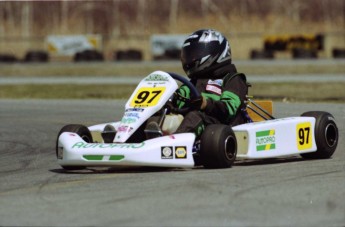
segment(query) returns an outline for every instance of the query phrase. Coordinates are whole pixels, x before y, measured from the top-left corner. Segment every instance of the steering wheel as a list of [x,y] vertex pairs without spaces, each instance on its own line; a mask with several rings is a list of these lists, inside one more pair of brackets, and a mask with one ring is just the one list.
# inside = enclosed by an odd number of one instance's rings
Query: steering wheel
[[[167,73],[174,79],[181,82],[181,83],[185,85],[189,88],[191,93],[191,97],[189,101],[192,102],[202,98],[200,93],[192,83],[186,78],[182,76],[175,73],[169,72]],[[192,110],[192,107],[190,106],[186,107],[184,107],[180,109],[178,108],[172,108],[171,110],[172,112],[184,115]]]

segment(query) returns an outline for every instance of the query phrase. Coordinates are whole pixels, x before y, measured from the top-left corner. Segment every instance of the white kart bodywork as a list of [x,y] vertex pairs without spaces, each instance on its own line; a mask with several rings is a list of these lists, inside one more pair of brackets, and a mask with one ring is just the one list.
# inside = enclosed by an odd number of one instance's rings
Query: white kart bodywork
[[[163,136],[155,139],[151,139],[137,144],[124,143],[143,123],[155,113],[160,110],[174,93],[178,87],[177,83],[168,73],[160,71],[156,71],[144,78],[139,84],[126,104],[123,118],[118,122],[96,125],[88,128],[96,139],[97,143],[87,143],[76,133],[65,132],[61,134],[58,140],[58,163],[63,166],[108,166],[119,165],[142,166],[181,167],[194,167],[194,162],[192,152],[195,136],[193,133],[187,133]],[[117,132],[112,144],[104,143],[100,135],[106,125],[112,125]],[[164,125],[167,125],[166,132],[174,131],[177,125],[171,126],[167,120],[176,116],[167,116]]]
[[[311,117],[290,117],[288,118],[284,118],[251,123],[240,125],[233,127],[236,137],[238,145],[237,158],[257,159],[279,157],[289,155],[296,155],[316,151],[316,144],[314,136],[315,118]],[[302,139],[299,134],[300,130],[308,130]],[[305,141],[301,144],[303,138]]]
[[[195,140],[195,135],[192,133],[172,134],[153,139],[146,140],[141,143],[126,143],[127,139],[149,118],[155,113],[160,110],[171,97],[178,87],[177,83],[167,72],[156,71],[144,78],[139,84],[126,104],[123,118],[118,122],[106,123],[88,127],[94,138],[94,143],[86,143],[78,134],[71,132],[63,132],[58,139],[58,163],[62,166],[116,166],[120,165],[133,166],[189,167],[193,167],[195,164],[193,157],[193,147]],[[245,124],[233,127],[236,137],[238,146],[237,157],[253,159],[277,157],[312,152],[317,150],[314,136],[315,118],[311,117],[292,117]],[[100,135],[104,128],[108,124],[112,125],[116,129],[117,133],[114,139],[113,143],[105,143]]]
[[150,166],[173,167],[194,167],[194,162],[192,153],[192,149],[195,137],[193,133],[186,133],[173,135],[147,140],[141,143],[112,143],[108,144],[104,143],[87,143],[75,133],[68,133],[66,132],[60,135],[61,146],[63,147],[63,158],[58,161],[60,165],[83,166],[115,166],[119,165],[132,166]]

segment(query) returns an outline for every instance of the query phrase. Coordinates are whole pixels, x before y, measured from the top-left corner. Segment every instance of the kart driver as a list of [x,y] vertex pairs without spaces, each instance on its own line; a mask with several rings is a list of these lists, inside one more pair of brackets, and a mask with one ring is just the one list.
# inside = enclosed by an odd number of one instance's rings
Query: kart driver
[[[227,40],[220,32],[210,29],[203,29],[195,32],[188,37],[184,42],[181,52],[181,60],[183,68],[192,83],[201,94],[201,98],[190,101],[190,90],[186,85],[182,85],[175,94],[173,102],[178,108],[182,108],[186,105],[190,105],[192,110],[185,115],[183,120],[175,133],[193,132],[199,138],[207,125],[212,124],[225,124],[233,126],[244,123],[246,123],[246,118],[243,112],[245,105],[244,101],[248,92],[248,86],[245,75],[237,72],[235,65],[232,63],[230,46]],[[148,138],[164,135],[156,121],[150,121],[146,127],[145,132]]]
[[[190,132],[194,132],[198,138],[208,124],[225,124],[233,126],[240,124],[245,123],[246,119],[242,111],[245,107],[245,100],[248,93],[248,85],[244,73],[238,73],[235,66],[232,62],[230,46],[226,38],[220,32],[210,29],[199,30],[190,35],[184,42],[181,52],[181,60],[183,68],[189,78],[201,95],[201,98],[189,104],[191,105],[193,110],[185,115],[181,124],[175,133]],[[182,85],[178,90],[175,96],[176,105],[180,108],[187,104],[184,100],[189,98],[190,92],[188,86]]]

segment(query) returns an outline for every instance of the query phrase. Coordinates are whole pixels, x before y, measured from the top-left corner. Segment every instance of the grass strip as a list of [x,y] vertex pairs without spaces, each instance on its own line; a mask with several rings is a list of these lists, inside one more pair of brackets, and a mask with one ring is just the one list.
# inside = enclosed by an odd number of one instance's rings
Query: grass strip
[[137,85],[60,85],[38,85],[29,84],[27,85],[4,85],[0,86],[0,98],[19,99],[128,99],[134,90]]
[[[96,85],[77,85],[73,84],[65,85],[38,85],[29,84],[27,85],[0,85],[0,98],[3,99],[128,99],[136,87],[136,85],[116,85],[112,84]],[[320,101],[345,102],[345,83],[302,83],[293,82],[289,83],[257,83],[252,86],[249,91],[249,94],[254,96],[254,98],[261,99],[283,100],[296,101]]]
[[[44,63],[26,64],[22,63],[6,64],[0,64],[0,76],[5,77],[18,76],[39,77],[74,76],[144,76],[154,71],[159,70],[178,73],[178,74],[185,75],[183,71],[181,63],[179,61],[167,62],[161,62],[126,62],[122,63],[106,62],[97,63],[93,62],[87,63]],[[273,63],[271,64],[267,63],[260,65],[257,61],[236,64],[238,71],[246,74],[247,75],[260,75],[307,74],[345,74],[344,68],[345,64],[344,61],[337,61],[326,64],[317,64],[317,62],[307,62],[304,64],[298,64],[298,60],[295,64]]]
[[335,102],[345,102],[345,83],[341,82],[323,83],[307,83],[291,82],[289,83],[268,83],[270,84],[258,83],[254,84],[252,88],[250,88],[250,94],[258,98],[269,98],[275,100],[303,101],[307,101],[316,102],[320,101]]

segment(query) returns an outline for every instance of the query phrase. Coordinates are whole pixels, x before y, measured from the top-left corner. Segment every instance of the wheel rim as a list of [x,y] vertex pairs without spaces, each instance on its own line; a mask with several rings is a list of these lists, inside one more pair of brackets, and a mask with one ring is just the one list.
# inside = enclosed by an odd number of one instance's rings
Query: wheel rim
[[327,125],[325,129],[325,138],[326,142],[329,147],[332,147],[336,145],[338,136],[338,132],[336,126],[333,124],[331,123]]
[[226,138],[225,143],[225,157],[229,160],[233,160],[236,155],[236,142],[235,138],[231,135],[230,135]]

